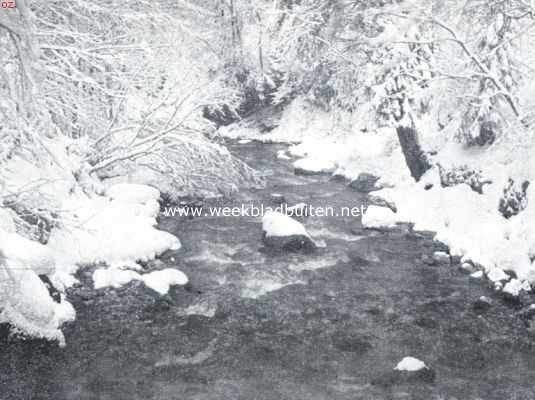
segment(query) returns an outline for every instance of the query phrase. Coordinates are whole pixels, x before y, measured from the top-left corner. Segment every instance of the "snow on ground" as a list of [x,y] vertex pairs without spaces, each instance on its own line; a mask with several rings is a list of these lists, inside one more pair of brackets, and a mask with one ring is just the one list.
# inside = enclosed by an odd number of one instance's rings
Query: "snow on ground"
[[262,219],[262,228],[267,237],[283,237],[295,235],[300,235],[310,237],[303,225],[294,219],[281,213],[273,211],[267,211]]
[[[52,300],[45,285],[35,271],[31,269],[31,265],[20,264],[21,257],[16,259],[5,258],[0,260],[0,323],[10,323],[14,328],[15,333],[19,332],[26,335],[53,340],[57,340],[60,345],[65,345],[64,336],[59,328],[63,323],[74,320],[75,314],[71,304],[62,297],[61,303],[57,303]],[[10,256],[17,255],[18,250],[24,251],[24,248],[9,248]],[[5,242],[0,242],[0,256],[7,247]]]
[[[77,265],[100,263],[105,263],[113,267],[136,266],[137,261],[147,261],[169,249],[180,249],[179,239],[169,233],[155,229],[159,206],[155,198],[158,193],[155,189],[140,185],[121,184],[118,188],[113,186],[106,192],[116,197],[96,196],[90,198],[86,196],[71,196],[64,201],[63,207],[74,215],[71,226],[53,231],[49,240],[48,247],[55,252],[61,270],[67,272],[75,271]],[[119,195],[120,190],[124,190],[123,194]]]
[[130,203],[138,203],[142,204],[151,201],[158,201],[160,197],[160,194],[158,190],[150,186],[138,184],[127,184],[123,183],[121,184],[117,184],[110,187],[106,190],[106,194],[109,198]]
[[15,268],[29,268],[37,274],[51,274],[55,272],[55,260],[54,253],[47,247],[35,241],[30,240],[15,233],[6,232],[0,229],[0,252],[9,260],[11,265]]
[[[53,228],[46,246],[16,233],[15,213],[0,207],[0,322],[9,322],[15,331],[29,336],[46,338],[64,344],[64,338],[60,328],[62,324],[75,318],[75,311],[63,295],[59,304],[52,300],[47,288],[38,275],[47,275],[58,290],[63,291],[77,282],[73,275],[80,265],[105,262],[112,270],[103,270],[96,275],[95,286],[117,285],[137,277],[159,293],[166,293],[170,285],[183,284],[188,280],[182,272],[175,270],[158,271],[142,275],[136,272],[118,268],[140,268],[137,261],[147,261],[169,249],[180,249],[180,241],[174,235],[155,229],[156,217],[159,211],[159,190],[143,185],[125,184],[109,187],[104,196],[96,194],[96,189],[90,197],[77,187],[67,172],[71,160],[59,158],[59,163],[66,168],[62,169],[56,165],[39,167],[22,159],[14,159],[4,170],[5,190],[14,193],[24,193],[22,200],[27,207],[59,210],[62,225]],[[54,149],[57,144],[50,142],[50,148]],[[41,184],[53,180],[53,185]],[[34,186],[32,190],[26,188]]]

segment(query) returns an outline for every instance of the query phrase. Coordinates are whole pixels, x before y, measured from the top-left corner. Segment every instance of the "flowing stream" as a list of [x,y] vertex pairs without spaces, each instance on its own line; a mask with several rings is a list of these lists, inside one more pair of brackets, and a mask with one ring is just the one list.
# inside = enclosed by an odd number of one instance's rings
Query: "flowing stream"
[[[358,217],[308,217],[304,222],[312,237],[323,246],[311,254],[266,252],[262,245],[260,219],[251,217],[200,217],[192,219],[173,217],[161,219],[160,228],[179,235],[184,248],[164,255],[160,261],[167,266],[181,268],[190,278],[191,286],[174,288],[162,299],[136,281],[120,289],[92,290],[91,268],[79,273],[83,285],[68,294],[78,313],[77,321],[64,329],[68,347],[62,348],[38,341],[0,341],[0,399],[33,400],[39,399],[164,400],[242,400],[388,399],[529,400],[535,399],[535,354],[530,333],[514,308],[495,295],[484,281],[473,280],[451,265],[428,266],[420,260],[441,247],[427,235],[402,231],[380,232],[363,229]],[[294,176],[290,162],[277,160],[274,154],[284,146],[254,143],[230,145],[233,153],[269,175],[266,189],[240,192],[228,205],[255,204],[273,205],[273,193],[282,194],[290,205],[303,202],[316,206],[349,207],[365,205],[366,199],[342,183],[325,176]],[[406,355],[421,359],[437,373],[434,381],[376,383]],[[480,312],[472,304],[482,295],[492,298],[492,307]],[[164,267],[153,262],[148,268]]]

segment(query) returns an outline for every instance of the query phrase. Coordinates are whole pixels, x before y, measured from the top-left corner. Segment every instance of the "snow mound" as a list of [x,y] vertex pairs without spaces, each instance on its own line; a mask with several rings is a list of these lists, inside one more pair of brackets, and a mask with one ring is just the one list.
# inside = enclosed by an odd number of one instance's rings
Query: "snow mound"
[[0,251],[9,261],[10,265],[14,268],[29,268],[39,275],[44,274],[53,274],[55,270],[55,262],[54,253],[47,247],[37,242],[25,238],[15,233],[9,233],[0,229]]
[[300,159],[294,162],[293,166],[296,171],[302,171],[310,173],[325,174],[334,172],[336,168],[336,164],[330,159],[326,158],[314,157]]
[[143,275],[142,278],[143,282],[149,287],[162,295],[166,294],[169,290],[170,286],[177,285],[184,285],[188,283],[188,279],[186,275],[181,271],[174,269],[163,269],[165,270],[156,271]]
[[63,323],[74,320],[75,312],[71,305],[62,297],[62,302],[58,304],[52,300],[45,285],[33,270],[11,268],[8,263],[0,272],[0,309],[0,322],[11,324],[15,331],[29,336],[58,341],[61,346],[65,345],[65,340],[63,334],[59,328]]
[[134,266],[137,261],[147,261],[170,249],[176,250],[181,247],[180,241],[174,235],[154,228],[159,208],[156,199],[160,196],[157,190],[148,186],[123,184],[112,187],[111,194],[117,197],[113,200],[108,197],[97,196],[93,198],[71,196],[64,204],[65,209],[72,210],[76,226],[53,230],[47,246],[55,252],[58,263],[62,265],[63,272],[74,272],[76,265],[100,263],[105,263],[113,267]]
[[146,203],[153,200],[159,200],[160,196],[160,192],[156,189],[150,186],[138,184],[124,183],[116,184],[110,187],[106,190],[106,194],[109,198],[126,202],[139,203]]
[[114,268],[107,269],[101,268],[94,271],[93,276],[93,280],[95,289],[99,289],[109,287],[119,288],[129,283],[134,280],[142,281],[147,286],[162,295],[166,294],[172,285],[184,285],[188,283],[188,278],[183,272],[175,269],[166,269],[144,274],[140,274],[134,271]]
[[400,371],[414,372],[427,368],[426,364],[422,361],[413,357],[408,356],[410,357],[404,357],[397,365],[394,369]]
[[531,291],[531,287],[529,283],[526,281],[521,281],[517,279],[513,279],[505,285],[503,289],[503,292],[509,294],[513,296],[519,296],[521,291],[525,291],[527,292]]
[[113,268],[106,269],[101,268],[94,271],[93,276],[94,289],[99,289],[107,287],[111,287],[118,288],[125,285],[133,280],[141,280],[141,275],[134,271],[128,270],[124,270]]
[[273,211],[267,211],[262,220],[262,228],[265,233],[266,237],[282,237],[296,235],[310,237],[303,225],[294,219],[281,213]]

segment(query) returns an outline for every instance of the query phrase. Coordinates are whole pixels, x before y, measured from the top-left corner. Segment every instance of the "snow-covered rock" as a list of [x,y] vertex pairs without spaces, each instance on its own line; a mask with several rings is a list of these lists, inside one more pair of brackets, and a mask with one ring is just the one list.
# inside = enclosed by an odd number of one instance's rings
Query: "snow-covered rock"
[[129,283],[134,280],[142,281],[147,286],[162,295],[166,294],[169,290],[171,286],[178,285],[184,285],[188,283],[188,278],[183,272],[175,269],[166,269],[143,274],[130,270],[111,268],[106,269],[101,268],[94,271],[93,276],[93,280],[95,289],[99,289],[109,287],[119,288]]
[[519,296],[521,291],[530,292],[531,288],[530,284],[526,281],[521,281],[517,279],[511,279],[503,288],[503,292],[508,294],[514,297],[518,297]]
[[186,275],[181,271],[174,269],[165,269],[163,270],[156,271],[142,275],[141,279],[146,285],[157,292],[162,295],[166,294],[169,290],[171,286],[178,285],[184,285],[188,283],[188,279]]
[[476,272],[476,269],[472,263],[468,262],[463,262],[460,266],[461,271],[462,271],[469,274]]
[[135,271],[118,269],[116,268],[100,268],[95,270],[93,274],[93,283],[95,289],[99,289],[107,287],[111,287],[118,288],[134,280],[141,280],[141,275]]
[[479,279],[483,278],[484,274],[483,271],[477,271],[470,274],[471,279],[472,278],[475,279]]
[[476,300],[473,305],[473,309],[477,312],[483,312],[490,308],[492,306],[492,302],[489,298],[485,296],[482,296]]
[[65,340],[60,328],[63,323],[74,320],[75,312],[71,305],[63,298],[60,304],[53,301],[45,285],[33,270],[13,268],[8,264],[1,266],[3,268],[0,272],[0,323],[9,323],[16,331],[29,336],[58,341],[60,345],[65,345]]
[[388,208],[372,205],[367,207],[366,211],[362,217],[362,222],[365,227],[372,228],[395,228],[399,220],[399,217],[392,210]]
[[377,176],[369,173],[364,172],[359,174],[357,178],[349,183],[349,187],[359,192],[365,193],[369,193],[373,191],[379,190],[382,188],[376,183],[381,179]]
[[267,211],[262,220],[263,240],[266,246],[278,249],[289,250],[312,250],[316,248],[315,244],[308,233],[305,228],[301,223],[290,217],[281,213],[273,211]]
[[372,384],[386,387],[398,384],[415,383],[430,383],[434,381],[435,377],[435,371],[427,366],[423,361],[413,357],[404,357],[396,366],[393,370],[385,373],[372,381]]
[[445,252],[440,251],[436,251],[433,255],[433,258],[437,263],[442,264],[449,264],[451,263],[451,259],[449,254]]
[[416,358],[408,356],[409,357],[404,357],[396,366],[394,369],[400,371],[406,371],[411,372],[418,371],[422,369],[426,368],[426,364],[422,361]]
[[501,269],[497,268],[491,268],[491,269],[487,271],[487,278],[493,282],[507,281],[510,277]]
[[[133,191],[136,196],[129,196],[127,202],[117,199],[111,202],[109,197],[96,196],[92,198],[72,196],[64,201],[63,208],[75,212],[74,226],[63,229],[56,229],[52,231],[47,247],[55,253],[57,262],[63,272],[71,273],[75,271],[77,265],[88,264],[105,263],[111,266],[119,267],[135,265],[137,261],[148,261],[169,249],[176,250],[181,247],[180,241],[173,234],[155,229],[158,206],[151,205],[159,195],[155,189],[146,186],[136,185]],[[138,201],[147,201],[143,204],[130,202],[134,198]],[[117,184],[114,188],[124,186]]]
[[333,161],[329,159],[315,158],[304,158],[294,162],[294,173],[298,175],[309,175],[332,174],[336,169],[336,165]]

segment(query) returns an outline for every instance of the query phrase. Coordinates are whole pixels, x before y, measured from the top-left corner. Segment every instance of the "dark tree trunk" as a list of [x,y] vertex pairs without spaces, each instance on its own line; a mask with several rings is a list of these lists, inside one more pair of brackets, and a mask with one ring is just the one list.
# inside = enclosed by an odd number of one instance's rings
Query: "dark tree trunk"
[[397,127],[397,134],[407,165],[413,178],[418,182],[424,173],[431,168],[431,164],[428,159],[426,154],[422,149],[419,143],[417,132],[413,127]]

